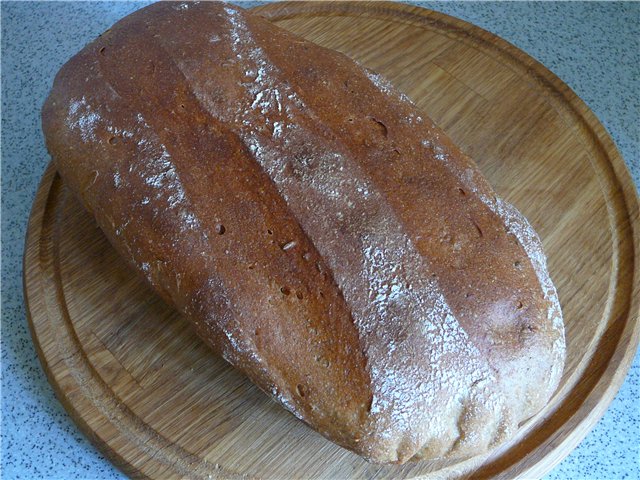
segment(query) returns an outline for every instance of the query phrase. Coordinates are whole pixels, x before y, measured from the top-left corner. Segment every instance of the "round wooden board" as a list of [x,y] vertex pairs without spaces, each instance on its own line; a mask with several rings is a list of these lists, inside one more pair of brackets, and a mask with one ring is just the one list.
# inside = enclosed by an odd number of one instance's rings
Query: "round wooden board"
[[131,476],[155,478],[341,478],[489,477],[506,478],[542,476],[571,451],[601,417],[624,379],[638,343],[639,262],[637,257],[640,227],[637,196],[625,165],[603,127],[576,95],[547,69],[501,39],[467,23],[423,9],[388,3],[290,3],[267,5],[256,10],[279,25],[328,47],[340,50],[387,77],[410,97],[474,158],[499,193],[525,214],[542,237],[548,255],[551,274],[558,288],[567,326],[568,358],[561,386],[548,408],[521,427],[517,437],[491,456],[444,468],[425,462],[400,466],[375,466],[328,442],[278,406],[201,343],[184,320],[162,303],[117,256],[91,218],[69,193],[51,165],[45,174],[31,213],[24,258],[25,292],[34,342],[49,379],[62,403],[82,429],[110,459]]

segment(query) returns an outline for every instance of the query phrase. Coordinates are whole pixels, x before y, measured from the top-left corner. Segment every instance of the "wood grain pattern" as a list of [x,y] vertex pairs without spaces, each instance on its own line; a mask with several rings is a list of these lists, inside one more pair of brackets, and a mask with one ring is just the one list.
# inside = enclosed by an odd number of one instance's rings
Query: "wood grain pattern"
[[25,295],[34,342],[48,377],[62,403],[82,429],[128,475],[147,478],[461,478],[506,478],[542,476],[572,450],[602,415],[624,379],[638,343],[640,218],[636,193],[625,166],[610,137],[584,103],[554,75],[521,51],[481,29],[444,15],[414,7],[387,3],[291,3],[265,5],[257,10],[275,23],[325,46],[342,51],[390,79],[442,127],[475,160],[499,193],[526,215],[543,239],[552,276],[559,291],[567,328],[568,361],[560,388],[547,408],[521,428],[516,438],[490,456],[449,467],[425,462],[400,466],[375,466],[330,443],[283,410],[201,343],[184,320],[162,303],[117,256],[91,218],[69,193],[51,165],[45,173],[31,213],[24,257]]

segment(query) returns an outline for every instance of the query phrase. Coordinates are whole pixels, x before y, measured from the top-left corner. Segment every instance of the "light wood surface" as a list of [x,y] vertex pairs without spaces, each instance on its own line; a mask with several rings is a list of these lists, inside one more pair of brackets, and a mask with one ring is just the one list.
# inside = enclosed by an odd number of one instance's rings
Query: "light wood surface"
[[381,3],[292,3],[267,5],[257,10],[279,25],[323,45],[344,52],[390,79],[428,114],[475,160],[499,193],[527,216],[544,241],[552,277],[559,291],[567,328],[568,360],[561,387],[546,410],[522,426],[516,438],[489,457],[447,467],[423,462],[404,466],[375,466],[327,441],[278,406],[202,344],[186,322],[155,296],[115,253],[90,217],[69,193],[51,165],[45,173],[31,212],[24,259],[25,296],[33,338],[45,371],[61,402],[84,432],[114,462],[131,476],[154,478],[352,478],[539,477],[569,453],[601,417],[624,379],[638,343],[640,221],[636,192],[619,154],[599,121],[566,85],[521,51],[481,29],[441,14],[404,5]]

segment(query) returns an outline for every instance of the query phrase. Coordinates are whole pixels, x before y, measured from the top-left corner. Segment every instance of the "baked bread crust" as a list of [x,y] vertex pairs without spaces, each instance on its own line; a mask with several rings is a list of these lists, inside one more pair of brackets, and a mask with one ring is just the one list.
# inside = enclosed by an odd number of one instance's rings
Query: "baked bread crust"
[[113,245],[167,302],[189,318],[202,339],[293,413],[329,439],[375,462],[387,463],[419,458],[459,460],[483,453],[512,435],[518,424],[542,409],[558,385],[564,362],[564,328],[556,292],[548,275],[540,241],[522,214],[497,197],[472,160],[393,86],[338,52],[319,47],[237,7],[215,2],[187,3],[160,2],[129,15],[81,51],[61,69],[43,109],[43,126],[48,148],[62,177],[94,217]]

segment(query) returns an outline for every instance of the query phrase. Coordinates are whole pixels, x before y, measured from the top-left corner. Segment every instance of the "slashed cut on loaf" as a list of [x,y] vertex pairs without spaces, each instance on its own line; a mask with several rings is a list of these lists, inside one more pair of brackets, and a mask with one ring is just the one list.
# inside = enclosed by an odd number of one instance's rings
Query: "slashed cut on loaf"
[[215,2],[186,3],[160,2],[131,14],[87,46],[61,69],[43,109],[43,126],[49,150],[63,179],[92,214],[113,245],[164,300],[188,317],[202,339],[287,409],[329,439],[376,463],[404,462],[410,459],[464,459],[492,449],[513,434],[519,423],[541,410],[557,387],[563,367],[565,350],[562,316],[539,239],[521,213],[497,197],[476,166],[438,127],[387,81],[342,54],[313,44],[237,7]]

